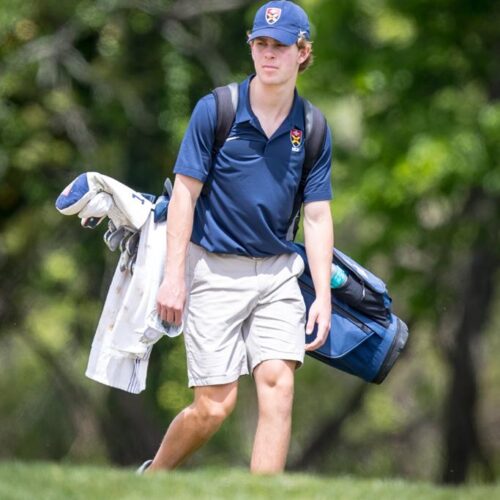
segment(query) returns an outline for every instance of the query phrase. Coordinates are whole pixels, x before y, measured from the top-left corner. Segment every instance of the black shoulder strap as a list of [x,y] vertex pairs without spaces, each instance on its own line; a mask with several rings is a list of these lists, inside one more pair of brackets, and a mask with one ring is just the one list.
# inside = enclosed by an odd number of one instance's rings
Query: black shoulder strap
[[305,180],[321,153],[325,140],[327,125],[325,117],[318,108],[310,103],[307,99],[303,99],[304,105],[305,129],[305,158],[303,166],[302,177]]
[[213,158],[216,155],[223,145],[228,136],[233,123],[235,119],[238,102],[238,84],[234,82],[224,86],[215,88],[212,92],[215,98],[217,114],[217,120],[213,148]]
[[[217,87],[211,92],[214,96],[216,105],[216,126],[212,151],[212,161],[214,161],[219,151],[222,147],[228,136],[235,118],[238,105],[238,83],[233,82],[225,86]],[[202,194],[206,196],[210,191],[211,179],[209,174],[202,189]]]
[[305,140],[304,145],[305,151],[305,155],[299,187],[295,198],[287,236],[287,239],[294,240],[298,230],[300,217],[300,211],[303,201],[304,192],[308,176],[320,155],[326,138],[327,128],[327,124],[326,119],[319,109],[310,103],[307,99],[303,99],[304,107],[305,131]]

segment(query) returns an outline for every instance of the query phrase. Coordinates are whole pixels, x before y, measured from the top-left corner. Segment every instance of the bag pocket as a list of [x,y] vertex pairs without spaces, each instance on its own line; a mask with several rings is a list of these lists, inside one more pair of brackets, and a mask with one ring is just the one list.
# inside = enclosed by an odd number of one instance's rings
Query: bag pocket
[[[334,314],[332,315],[331,332],[326,341],[317,351],[325,356],[329,358],[338,358],[346,355],[357,347],[375,332],[355,317],[336,305],[334,308]],[[338,334],[336,336],[335,332],[342,332],[342,335]]]
[[348,276],[346,283],[338,288],[332,289],[333,296],[356,310],[378,322],[386,328],[390,322],[390,311],[385,302],[383,294],[377,293],[368,287],[355,276],[350,274],[350,269],[346,269]]

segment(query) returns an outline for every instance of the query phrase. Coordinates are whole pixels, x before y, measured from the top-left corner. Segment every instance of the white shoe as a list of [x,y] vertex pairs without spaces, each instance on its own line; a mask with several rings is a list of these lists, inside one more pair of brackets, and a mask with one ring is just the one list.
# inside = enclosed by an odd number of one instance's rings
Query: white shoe
[[136,474],[139,475],[143,475],[147,468],[152,464],[153,460],[152,459],[148,459],[150,460],[146,460],[136,471]]

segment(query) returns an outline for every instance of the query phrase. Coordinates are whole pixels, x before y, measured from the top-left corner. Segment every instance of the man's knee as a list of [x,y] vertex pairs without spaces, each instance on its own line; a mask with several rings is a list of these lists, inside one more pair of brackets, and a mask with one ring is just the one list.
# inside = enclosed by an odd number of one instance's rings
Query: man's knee
[[219,387],[201,388],[195,388],[195,399],[190,408],[200,430],[211,432],[217,429],[232,412],[236,404],[237,394],[237,386],[232,387],[218,386]]
[[265,362],[255,368],[254,375],[257,386],[257,390],[259,398],[259,406],[263,411],[267,410],[281,416],[286,415],[290,413],[293,401],[294,389],[294,376],[295,362],[274,360]]

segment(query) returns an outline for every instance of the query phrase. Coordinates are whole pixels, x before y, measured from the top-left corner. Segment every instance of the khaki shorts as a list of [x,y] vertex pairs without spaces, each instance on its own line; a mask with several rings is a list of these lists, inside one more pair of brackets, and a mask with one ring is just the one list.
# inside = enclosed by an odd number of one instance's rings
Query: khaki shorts
[[242,375],[253,373],[254,368],[263,361],[272,359],[295,360],[299,365],[303,363],[305,350],[305,306],[297,281],[304,268],[304,262],[298,254],[284,254],[268,257],[256,258],[234,255],[210,253],[201,247],[191,243],[188,250],[186,272],[189,291],[184,314],[184,334],[186,347],[189,383],[189,387],[223,384],[235,381]]

